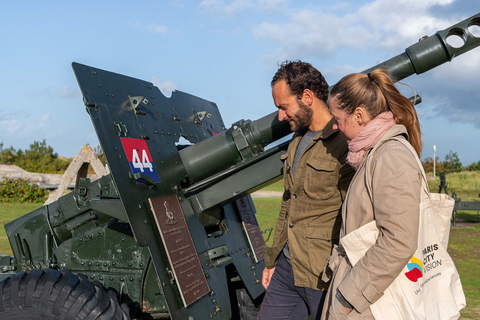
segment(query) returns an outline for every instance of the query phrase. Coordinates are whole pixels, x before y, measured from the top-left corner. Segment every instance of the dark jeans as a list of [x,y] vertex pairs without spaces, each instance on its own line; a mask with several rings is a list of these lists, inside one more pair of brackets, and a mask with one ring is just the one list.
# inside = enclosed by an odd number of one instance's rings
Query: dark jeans
[[294,278],[291,264],[287,262],[283,253],[281,253],[271,280],[266,292],[258,315],[257,320],[277,320],[281,319],[288,320],[300,320],[307,319],[309,314],[311,315],[311,320],[316,320],[320,319],[326,291],[322,290],[316,290],[311,288],[294,286]]

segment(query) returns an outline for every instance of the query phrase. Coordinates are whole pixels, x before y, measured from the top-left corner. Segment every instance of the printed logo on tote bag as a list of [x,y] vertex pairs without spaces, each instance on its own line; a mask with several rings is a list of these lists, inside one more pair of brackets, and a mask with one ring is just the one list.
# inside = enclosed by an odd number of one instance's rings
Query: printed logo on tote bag
[[423,277],[423,266],[422,261],[417,258],[414,255],[411,259],[411,263],[406,264],[409,271],[405,273],[406,277],[411,281],[416,283],[419,278]]

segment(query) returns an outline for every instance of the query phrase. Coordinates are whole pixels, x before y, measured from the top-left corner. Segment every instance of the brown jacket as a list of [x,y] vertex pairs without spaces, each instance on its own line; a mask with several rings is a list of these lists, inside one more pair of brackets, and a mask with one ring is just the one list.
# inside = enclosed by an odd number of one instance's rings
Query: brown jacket
[[[382,144],[377,150],[371,159],[370,167],[373,203],[366,188],[365,159],[357,171],[352,181],[343,206],[341,237],[374,220],[380,232],[377,242],[368,250],[363,258],[352,268],[346,257],[341,259],[331,282],[325,303],[322,319],[347,319],[343,306],[336,299],[335,295],[338,289],[344,297],[355,309],[348,315],[349,319],[373,319],[369,306],[379,299],[409,261],[416,249],[417,245],[420,195],[421,191],[421,173],[416,160],[409,150],[398,141],[391,140]],[[408,136],[404,125],[394,125],[380,139],[377,143],[381,143],[395,136]]]
[[339,131],[332,128],[333,120],[331,120],[322,131],[309,145],[304,152],[297,166],[295,178],[292,173],[292,168],[295,152],[304,133],[298,133],[294,135],[287,151],[282,157],[284,164],[284,191],[281,210],[278,218],[272,247],[264,247],[265,262],[268,269],[273,267],[288,238],[295,285],[301,287],[308,287],[316,289],[325,289],[329,286],[319,279],[321,273],[334,245],[338,243],[339,233],[341,224],[340,215],[340,209],[354,171],[350,166],[345,164],[348,148],[345,137]]

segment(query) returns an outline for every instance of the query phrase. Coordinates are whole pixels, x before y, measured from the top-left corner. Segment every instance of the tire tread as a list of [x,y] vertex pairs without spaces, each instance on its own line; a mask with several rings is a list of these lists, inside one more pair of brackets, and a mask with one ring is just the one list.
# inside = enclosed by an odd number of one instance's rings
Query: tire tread
[[0,283],[0,319],[7,320],[27,319],[36,320],[88,320],[130,320],[128,307],[119,304],[118,297],[114,291],[106,291],[102,284],[97,281],[92,283],[83,275],[75,275],[65,270],[60,271],[49,269],[22,272],[4,279]]

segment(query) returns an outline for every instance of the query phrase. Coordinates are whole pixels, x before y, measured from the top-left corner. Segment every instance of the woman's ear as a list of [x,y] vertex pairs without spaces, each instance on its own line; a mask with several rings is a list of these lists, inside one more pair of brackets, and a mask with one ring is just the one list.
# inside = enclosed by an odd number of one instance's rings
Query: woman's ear
[[364,106],[362,105],[355,109],[353,115],[354,115],[354,119],[358,125],[362,127],[366,125],[371,119],[371,117]]

